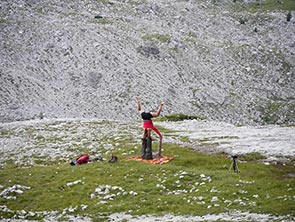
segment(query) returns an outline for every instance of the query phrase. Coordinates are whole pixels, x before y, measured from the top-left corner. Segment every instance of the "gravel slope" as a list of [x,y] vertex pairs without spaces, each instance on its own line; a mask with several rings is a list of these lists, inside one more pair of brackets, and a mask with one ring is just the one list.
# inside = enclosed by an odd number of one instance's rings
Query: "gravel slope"
[[134,120],[136,116],[134,99],[136,95],[141,95],[145,109],[155,109],[160,101],[166,101],[164,114],[178,113],[195,114],[206,117],[210,120],[247,124],[276,123],[294,123],[294,106],[295,90],[294,77],[295,45],[294,38],[295,28],[294,11],[290,22],[286,22],[286,12],[276,11],[251,13],[247,12],[247,1],[239,1],[235,3],[225,0],[216,2],[199,0],[195,1],[165,0],[127,0],[123,1],[109,0],[83,0],[73,1],[41,0],[37,1],[3,0],[0,4],[0,121],[5,122],[43,117],[54,118],[97,118]]

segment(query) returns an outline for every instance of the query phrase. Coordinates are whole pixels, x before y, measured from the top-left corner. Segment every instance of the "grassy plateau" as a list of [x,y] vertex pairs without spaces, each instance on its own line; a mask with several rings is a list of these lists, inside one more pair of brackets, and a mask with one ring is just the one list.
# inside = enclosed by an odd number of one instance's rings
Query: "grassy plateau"
[[[109,215],[120,212],[130,214],[136,217],[140,215],[156,215],[161,216],[166,214],[181,215],[196,215],[215,214],[239,210],[238,211],[273,215],[277,216],[284,215],[295,216],[295,167],[291,164],[266,165],[255,160],[238,162],[239,174],[229,170],[232,160],[223,154],[210,155],[197,152],[189,147],[185,147],[174,144],[164,144],[164,155],[175,158],[170,162],[162,165],[156,165],[140,162],[124,160],[124,157],[140,154],[140,140],[136,141],[122,137],[120,141],[113,140],[114,147],[111,152],[118,156],[119,160],[114,163],[110,163],[106,160],[93,162],[77,166],[70,166],[69,159],[54,161],[42,162],[42,164],[25,165],[9,162],[0,169],[0,219],[11,218],[33,220],[42,220],[51,216],[60,221],[67,220],[69,216],[80,217],[85,217],[93,221],[107,221]],[[109,159],[109,155],[102,153],[103,158]],[[154,150],[157,145],[156,140],[153,144]],[[103,124],[97,124],[101,129]]]

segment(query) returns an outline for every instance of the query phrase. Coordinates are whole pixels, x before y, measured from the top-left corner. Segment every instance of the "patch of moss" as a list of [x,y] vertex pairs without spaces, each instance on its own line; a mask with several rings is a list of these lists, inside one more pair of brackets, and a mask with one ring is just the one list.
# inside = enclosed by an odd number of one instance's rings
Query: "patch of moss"
[[291,11],[295,11],[295,7],[294,0],[270,0],[256,1],[252,1],[248,3],[243,2],[245,1],[239,0],[233,0],[234,4],[231,5],[231,8],[236,10],[239,11],[246,11],[254,13],[259,12],[271,11],[278,10]]
[[279,113],[278,112],[281,105],[279,104],[281,103],[270,102],[266,105],[265,109],[262,109],[262,114],[263,112],[262,119],[263,121],[269,124],[274,124],[278,121],[279,117]]
[[180,141],[185,142],[190,142],[190,140],[188,136],[181,136],[180,139]]
[[109,0],[96,0],[96,1],[106,5],[109,4],[113,5],[115,3],[113,3]]
[[171,40],[171,36],[167,34],[153,34],[149,35],[146,35],[142,37],[144,40],[148,40],[152,41],[155,40],[160,42],[161,43],[166,43],[170,41]]
[[2,129],[0,127],[0,139],[1,137],[10,138],[13,133],[13,131],[12,130]]
[[0,18],[0,24],[3,24],[7,22],[7,20],[1,17]]
[[146,3],[146,0],[143,0],[139,1],[128,1],[129,4],[133,6],[138,6],[142,4]]
[[193,115],[188,115],[180,113],[178,114],[173,114],[164,116],[157,119],[157,121],[176,121],[191,120],[195,119],[196,120],[205,120],[206,118],[201,116]]
[[266,0],[262,1],[259,1],[248,4],[249,10],[254,12],[261,11],[265,11],[282,10],[291,11],[295,11],[295,5],[294,0]]
[[261,102],[257,109],[261,114],[261,119],[263,123],[268,124],[284,124],[293,123],[295,119],[295,115],[294,111],[295,107],[295,104],[290,101],[284,99],[280,99],[275,97],[270,100],[261,100]]
[[248,153],[241,156],[240,159],[246,161],[255,161],[265,159],[267,158],[261,154],[257,152],[250,152],[252,153]]

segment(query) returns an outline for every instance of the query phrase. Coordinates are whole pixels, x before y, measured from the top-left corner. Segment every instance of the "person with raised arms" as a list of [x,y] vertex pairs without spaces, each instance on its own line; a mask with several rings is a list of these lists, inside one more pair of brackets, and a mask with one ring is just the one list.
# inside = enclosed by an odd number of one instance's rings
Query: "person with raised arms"
[[[157,117],[161,114],[163,108],[164,102],[161,102],[160,106],[156,112],[146,112],[142,110],[140,99],[139,97],[136,97],[138,109],[139,114],[140,112],[141,117],[143,120],[143,135],[142,142],[141,157],[144,159],[152,159],[158,157],[162,157],[162,141],[163,137],[161,133],[153,124],[152,118]],[[155,131],[159,137],[160,141],[159,139],[158,151],[153,155],[152,150],[152,145],[151,130]]]

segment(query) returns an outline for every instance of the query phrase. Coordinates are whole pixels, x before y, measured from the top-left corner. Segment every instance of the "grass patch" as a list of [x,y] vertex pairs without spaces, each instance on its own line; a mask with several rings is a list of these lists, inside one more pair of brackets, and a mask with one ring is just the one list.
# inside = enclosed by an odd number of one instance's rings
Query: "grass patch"
[[146,3],[146,0],[143,0],[139,1],[129,1],[128,3],[133,6],[138,6],[142,4]]
[[96,0],[96,1],[106,5],[110,4],[110,5],[114,4],[109,0]]
[[180,113],[181,114],[174,114],[168,115],[161,117],[157,118],[156,121],[176,121],[191,120],[195,119],[196,120],[205,120],[206,118],[201,116],[193,115],[188,115]]
[[265,0],[263,1],[259,1],[251,3],[248,6],[250,11],[254,12],[261,11],[265,11],[282,10],[291,11],[295,11],[295,4],[294,0]]
[[151,41],[155,40],[160,42],[161,43],[166,43],[170,41],[171,40],[171,36],[167,34],[163,35],[164,34],[153,34],[149,35],[146,35],[142,37],[145,40],[153,40]]
[[295,4],[294,0],[269,0],[253,1],[248,3],[244,3],[246,2],[242,0],[233,0],[234,4],[230,7],[239,11],[246,11],[254,13],[259,12],[273,11],[277,10],[290,11],[295,11]]
[[217,146],[223,144],[229,144],[229,140],[238,139],[238,137],[236,136],[215,136],[213,137],[206,137],[198,139],[197,138],[197,142],[198,142],[200,146],[209,146],[209,145],[213,146]]
[[[176,158],[167,165],[153,165],[132,161],[124,161],[121,154],[133,149],[122,144],[121,150],[116,153],[120,159],[115,165],[107,162],[97,162],[73,167],[66,163],[53,163],[47,166],[33,166],[25,168],[12,164],[6,166],[0,171],[1,185],[1,191],[16,184],[22,185],[31,188],[25,190],[21,193],[9,193],[5,196],[11,197],[15,196],[16,200],[6,198],[3,194],[0,199],[0,205],[8,207],[12,212],[0,211],[0,218],[8,218],[15,214],[21,217],[20,210],[28,212],[41,212],[56,211],[60,216],[64,213],[72,215],[86,215],[94,220],[105,221],[107,215],[117,212],[129,212],[134,215],[152,214],[161,215],[169,213],[183,215],[201,215],[225,212],[232,210],[237,210],[278,215],[295,214],[293,207],[294,203],[293,192],[289,187],[295,187],[295,179],[286,176],[295,170],[295,166],[266,166],[257,162],[240,163],[239,167],[242,173],[238,174],[227,172],[232,160],[225,158],[222,154],[210,155],[195,152],[189,148],[185,148],[170,144],[165,146],[165,154]],[[45,215],[36,213],[32,218],[42,219]],[[105,213],[98,219],[99,212]],[[25,214],[24,219],[32,216]]]
[[0,24],[3,24],[7,22],[8,21],[4,18],[0,17]]
[[252,153],[243,154],[240,158],[241,160],[248,161],[255,161],[265,159],[267,158],[261,154],[257,152],[250,152]]
[[12,134],[13,136],[13,131],[11,130],[4,129],[0,128],[0,137],[5,138],[3,137],[10,138],[11,136]]
[[105,24],[112,24],[113,22],[111,19],[102,17],[100,18],[94,18],[90,20],[90,23],[100,24],[104,25]]
[[266,124],[284,124],[290,122],[294,119],[294,115],[293,111],[295,107],[295,105],[282,100],[279,100],[279,98],[275,98],[271,100],[261,100],[261,104],[257,106],[257,110],[261,113],[261,120]]

